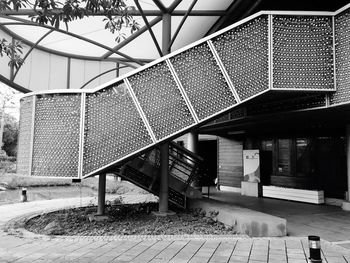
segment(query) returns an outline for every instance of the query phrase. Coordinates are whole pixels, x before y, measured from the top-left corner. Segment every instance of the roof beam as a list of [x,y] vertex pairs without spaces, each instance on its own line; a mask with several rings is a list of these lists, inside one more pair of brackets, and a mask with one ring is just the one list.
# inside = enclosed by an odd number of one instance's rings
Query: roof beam
[[220,28],[225,22],[228,16],[240,5],[243,0],[235,0],[231,5],[226,12],[226,14],[222,15],[215,24],[211,27],[207,33],[207,35],[209,35],[219,30]]
[[[21,9],[17,11],[11,10],[6,10],[0,11],[0,15],[9,16],[29,16],[38,14],[34,10],[30,9]],[[193,10],[190,16],[222,16],[226,14],[226,10]],[[174,16],[183,16],[186,14],[187,10],[173,10],[177,7],[173,8],[172,6],[167,10],[171,11],[171,15]],[[164,13],[158,10],[144,10],[144,14],[147,16],[160,16]],[[141,16],[141,13],[137,10],[132,10],[127,12],[132,16]],[[97,12],[95,13],[87,13],[88,16],[104,16],[107,14],[103,12]],[[115,12],[111,15],[121,15],[121,13],[119,12]],[[52,11],[54,14],[55,12],[60,13],[62,9],[57,9],[57,11]],[[41,10],[37,10],[37,12],[39,11]]]
[[[37,47],[42,40],[54,31],[54,29],[52,29],[50,30],[43,35],[37,42],[30,46],[32,47],[30,48],[23,58],[23,63],[24,63],[26,59],[35,47]],[[19,65],[19,66],[14,74],[11,78],[11,79],[13,82],[16,77],[22,65]],[[2,28],[5,26],[1,25],[0,26]]]
[[2,75],[0,73],[0,81],[5,84],[13,88],[18,91],[23,92],[21,93],[25,93],[32,92],[29,89],[25,88],[22,86],[17,84],[12,81],[11,81]]
[[[147,26],[144,26],[136,32],[131,35],[126,39],[124,40],[119,44],[112,49],[114,50],[118,50],[128,44],[142,34],[148,30]],[[150,22],[149,23],[150,27],[154,26],[156,24],[162,20],[162,17],[160,16],[158,17],[157,17]],[[113,54],[113,52],[109,51],[102,56],[103,59],[107,58]]]
[[[173,15],[173,12],[176,8],[182,1],[183,0],[174,0],[174,1],[169,7],[167,11]],[[186,9],[185,14],[187,11]]]
[[160,10],[161,11],[164,13],[168,12],[167,11],[167,8],[165,7],[161,1],[157,0],[152,0],[157,6]]
[[118,67],[120,66],[118,65],[117,67],[107,70],[99,74],[92,78],[80,87],[79,89],[83,89],[85,87],[93,81],[98,78],[108,73],[115,71],[119,71],[119,69],[126,68],[127,66]]
[[140,12],[141,12],[143,20],[144,21],[147,28],[150,34],[155,45],[160,56],[161,58],[163,55],[162,51],[161,49],[156,38],[150,25],[146,17],[143,12],[142,7],[140,5],[138,0],[134,0],[135,3]]
[[[104,49],[108,50],[133,62],[140,65],[143,65],[143,63],[121,52],[117,51],[115,51],[111,48],[105,45],[99,43],[90,39],[84,37],[80,35],[75,34],[68,31],[66,31],[49,26],[45,25],[41,25],[27,20],[15,17],[11,17],[10,19],[21,22],[24,22],[19,25],[23,26],[34,26],[41,27],[49,29],[53,29],[57,32],[59,32],[76,38],[97,46]],[[15,33],[8,29],[11,33],[10,35],[15,35]],[[17,35],[19,39],[23,39],[23,38]],[[20,24],[18,23],[12,23],[18,25]],[[0,15],[0,17],[5,17],[1,15]],[[132,67],[136,67],[133,64]],[[6,23],[9,24],[11,23]]]
[[182,19],[173,36],[169,44],[169,45],[168,49],[171,50],[171,48],[175,40],[183,25],[187,18],[191,12],[193,8],[197,2],[199,0],[193,0],[192,4],[191,5],[187,11],[185,15]]

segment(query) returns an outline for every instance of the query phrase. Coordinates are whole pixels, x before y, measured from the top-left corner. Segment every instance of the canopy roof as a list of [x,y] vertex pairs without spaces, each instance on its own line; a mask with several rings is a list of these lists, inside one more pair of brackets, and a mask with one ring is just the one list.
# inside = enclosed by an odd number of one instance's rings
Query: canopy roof
[[348,2],[340,0],[323,2],[305,1],[239,0],[221,0],[217,1],[199,0],[141,0],[139,6],[132,0],[126,0],[127,4],[136,7],[131,13],[141,26],[140,30],[131,35],[129,29],[125,29],[126,38],[118,44],[115,40],[117,36],[104,29],[103,17],[99,14],[71,22],[67,32],[64,23],[58,29],[48,26],[40,26],[31,21],[28,15],[33,14],[32,10],[8,11],[0,12],[0,37],[21,40],[24,44],[24,53],[25,63],[19,70],[11,69],[2,60],[0,67],[0,80],[13,87],[23,92],[46,89],[93,87],[129,71],[134,68],[158,58],[162,55],[159,47],[162,41],[162,17],[164,13],[171,13],[172,51],[176,50],[251,14],[263,9],[333,11],[344,5]]

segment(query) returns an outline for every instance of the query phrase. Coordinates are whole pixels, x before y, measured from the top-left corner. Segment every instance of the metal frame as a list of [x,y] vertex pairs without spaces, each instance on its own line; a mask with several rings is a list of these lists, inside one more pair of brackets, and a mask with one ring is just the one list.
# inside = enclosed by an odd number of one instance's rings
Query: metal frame
[[[155,45],[158,52],[160,56],[164,56],[163,55],[162,51],[154,34],[152,28],[149,23],[140,4],[139,5],[139,0],[134,0],[135,3],[141,14],[143,21],[144,21],[147,28]],[[160,4],[162,4],[161,3],[155,0],[153,0]],[[164,6],[161,7],[165,8]]]
[[269,79],[269,89],[272,90],[273,88],[273,15],[268,15],[268,56],[269,62],[268,60],[269,75],[268,73]]
[[[4,18],[20,22],[23,22],[21,23],[10,22],[6,23],[0,23],[1,26],[8,25],[33,26],[38,27],[40,27],[52,30],[52,29],[57,32],[74,37],[78,39],[94,45],[106,50],[108,50],[114,53],[127,59],[132,62],[136,63],[140,65],[143,65],[143,63],[129,56],[122,53],[123,52],[116,51],[109,47],[93,40],[87,38],[80,35],[75,34],[65,30],[57,29],[51,26],[43,25],[38,24],[21,18],[15,17],[4,17],[4,16],[0,14],[0,18]],[[6,28],[7,33],[21,40],[26,41],[26,40],[12,31],[10,29]],[[54,51],[49,52],[54,54]]]
[[132,99],[140,116],[141,117],[148,132],[150,136],[152,141],[155,143],[157,142],[156,136],[155,135],[142,108],[134,92],[128,79],[126,78],[125,77],[124,82]]
[[81,93],[81,102],[80,121],[80,131],[79,146],[79,150],[78,169],[78,178],[81,179],[83,174],[83,168],[84,148],[84,144],[85,140],[84,135],[85,123],[86,103],[86,93]]
[[334,88],[335,92],[337,89],[337,80],[336,63],[336,39],[335,22],[335,16],[332,16],[332,21],[333,39],[333,71]]
[[120,67],[118,62],[116,67],[105,71],[99,74],[92,78],[88,81],[83,84],[80,88],[81,89],[83,89],[85,87],[90,83],[96,79],[104,75],[113,71],[116,71],[118,76],[119,74],[119,70],[128,66],[124,66]]
[[30,162],[29,169],[29,176],[33,175],[32,174],[33,158],[34,146],[35,128],[35,124],[36,106],[36,97],[37,96],[33,95],[32,104],[33,102],[32,109],[32,117],[31,130],[30,147],[30,151],[29,158]]
[[207,43],[217,64],[219,67],[223,76],[227,83],[236,101],[236,103],[240,103],[241,101],[241,100],[238,94],[230,77],[229,76],[227,71],[223,64],[223,63],[213,44],[211,40],[208,40]]
[[334,16],[336,16],[350,8],[350,4],[348,4],[343,7],[339,9],[334,12]]
[[[183,16],[186,14],[187,10],[174,10],[174,8],[171,12],[171,5],[170,7],[165,9],[164,12],[161,10],[145,10],[145,15],[148,16],[160,16],[164,13],[170,13],[174,16]],[[6,10],[0,11],[0,15],[11,16],[26,16],[35,15],[38,13],[35,13],[43,10],[39,9],[35,11],[31,9],[21,9],[17,11],[13,10]],[[223,16],[226,14],[226,10],[194,10],[191,16]],[[129,10],[128,13],[129,14],[133,16],[141,16],[141,13],[137,10]],[[89,16],[106,16],[105,12],[100,12],[92,13],[88,13]],[[120,12],[115,12],[110,15],[121,15],[124,13]],[[61,9],[57,9],[58,13]]]
[[190,6],[186,13],[182,19],[175,32],[169,44],[168,49],[170,50],[173,44],[176,39],[176,38],[182,27],[187,18],[190,14],[193,8],[197,2],[199,0],[193,0],[193,1]]
[[157,6],[160,10],[162,13],[166,13],[167,11],[167,9],[160,0],[152,0]]
[[[143,27],[123,41],[119,44],[114,47],[113,46],[113,50],[118,50],[120,49],[141,35],[145,32],[147,31],[147,27],[145,26]],[[161,18],[163,17],[159,16],[155,18],[150,22],[149,23],[150,27],[154,26],[155,25],[163,19]],[[114,54],[110,51],[107,52],[101,56],[101,59],[107,59],[110,55]]]
[[195,110],[184,88],[183,87],[181,82],[170,60],[168,59],[167,58],[166,63],[171,73],[184,100],[193,118],[196,123],[199,123],[199,119]]
[[[50,30],[44,34],[41,38],[34,43],[34,46],[33,44],[23,58],[23,63],[24,63],[26,59],[29,55],[34,49],[35,48],[38,46],[41,41],[54,31],[54,29],[52,29]],[[14,77],[11,77],[12,82],[16,77],[18,73],[21,68],[22,65],[20,65],[17,69],[13,76]]]

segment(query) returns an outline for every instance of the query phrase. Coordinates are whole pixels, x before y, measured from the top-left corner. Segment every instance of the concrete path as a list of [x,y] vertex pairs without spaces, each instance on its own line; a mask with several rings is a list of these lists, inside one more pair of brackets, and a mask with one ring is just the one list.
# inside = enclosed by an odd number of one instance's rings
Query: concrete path
[[212,199],[224,202],[233,206],[245,208],[269,214],[287,219],[287,227],[288,235],[301,237],[309,235],[317,235],[326,240],[337,244],[341,244],[345,247],[350,248],[350,211],[344,211],[339,207],[331,205],[319,205],[275,199],[267,198],[259,198],[243,196],[239,193],[226,192],[222,191],[219,192],[214,189],[211,189],[210,196]]
[[[231,262],[260,263],[264,262],[275,263],[306,263],[308,256],[308,247],[306,238],[299,237],[275,238],[254,238],[219,236],[118,236],[108,237],[104,236],[84,237],[53,237],[34,235],[24,232],[13,235],[0,230],[0,262],[46,262],[138,262],[142,263],[147,262],[196,262],[200,263],[209,262]],[[28,214],[70,207],[85,205],[96,201],[92,198],[75,198],[32,202],[0,206],[0,228],[3,229],[6,224],[15,218],[22,217]],[[322,254],[325,263],[350,263],[350,250],[322,241]],[[133,203],[154,199],[152,195],[124,195],[124,202]]]

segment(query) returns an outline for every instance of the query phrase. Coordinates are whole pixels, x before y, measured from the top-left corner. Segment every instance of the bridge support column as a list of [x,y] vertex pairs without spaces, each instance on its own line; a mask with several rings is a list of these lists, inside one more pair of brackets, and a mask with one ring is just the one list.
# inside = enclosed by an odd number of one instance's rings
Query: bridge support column
[[347,191],[346,198],[345,196],[346,201],[343,202],[342,206],[343,210],[345,210],[350,211],[350,125],[349,123],[346,127],[346,151],[347,169]]
[[194,131],[190,131],[192,132],[188,133],[187,142],[187,149],[196,154],[198,153],[198,144],[199,140],[198,137],[198,133]]
[[106,174],[104,173],[105,174],[100,174],[99,177],[98,195],[98,206],[97,215],[100,216],[104,215],[105,213],[105,202],[106,184]]
[[160,162],[160,171],[161,169],[160,182],[159,203],[159,208],[158,212],[153,213],[157,216],[166,216],[176,214],[168,209],[169,201],[169,190],[168,192],[169,186],[169,143],[164,143],[166,144],[161,145],[160,150],[161,155]]
[[170,144],[166,143],[161,146],[161,171],[160,184],[159,205],[159,213],[165,213],[165,215],[168,211],[168,194],[169,174],[169,145]]
[[[187,142],[187,149],[196,154],[198,154],[199,134],[195,131],[190,131],[192,132],[188,133]],[[199,180],[197,180],[195,179],[192,183],[192,187],[193,187],[198,190],[201,191],[201,186]]]
[[[169,143],[166,143],[160,146],[161,156],[160,164],[161,168],[160,184],[159,203],[159,211],[154,213],[155,215],[160,216],[167,216],[175,213],[168,210],[168,206],[169,194],[168,190],[169,186]],[[169,45],[171,40],[171,15],[168,13],[164,13],[162,17],[162,50],[163,56],[170,53],[170,49]]]

